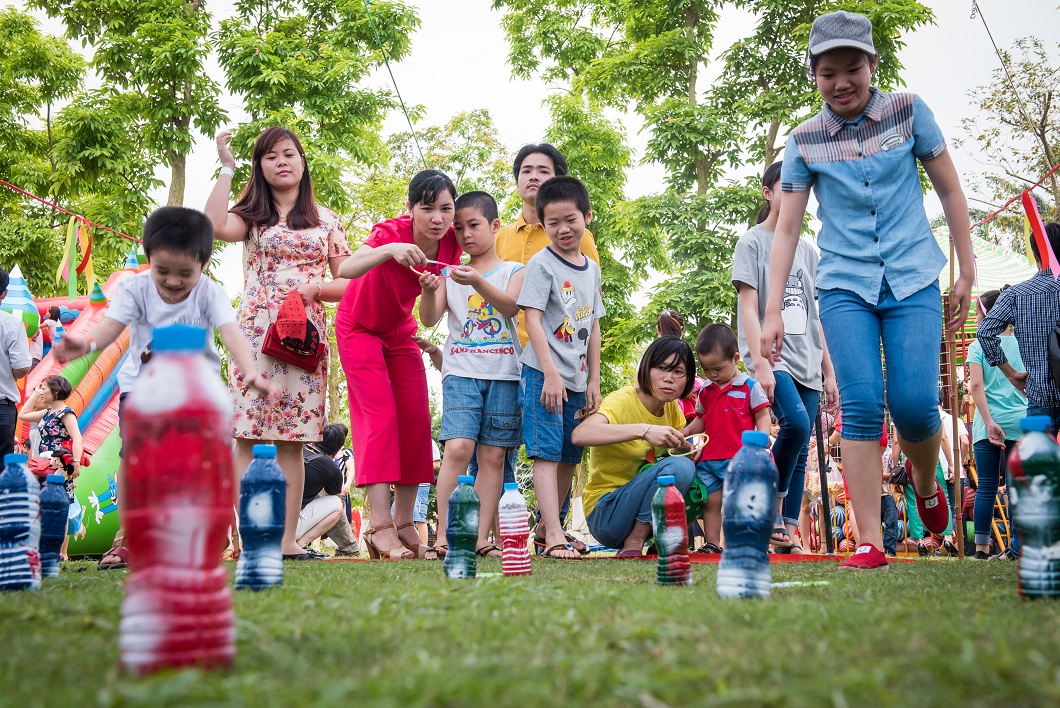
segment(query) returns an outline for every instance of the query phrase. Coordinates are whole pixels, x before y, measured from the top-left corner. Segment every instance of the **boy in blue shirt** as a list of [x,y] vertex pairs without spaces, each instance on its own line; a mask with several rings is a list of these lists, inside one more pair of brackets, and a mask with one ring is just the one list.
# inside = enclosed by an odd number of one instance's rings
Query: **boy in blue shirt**
[[552,178],[539,187],[535,206],[551,244],[530,259],[517,305],[524,310],[529,341],[520,358],[522,365],[519,397],[523,415],[523,436],[527,457],[533,459],[533,481],[541,518],[536,535],[545,539],[545,557],[575,560],[581,555],[567,542],[558,511],[584,450],[571,442],[571,434],[578,421],[595,412],[600,403],[600,319],[604,314],[599,266],[581,253],[581,241],[592,216],[588,192],[578,180],[567,176]]

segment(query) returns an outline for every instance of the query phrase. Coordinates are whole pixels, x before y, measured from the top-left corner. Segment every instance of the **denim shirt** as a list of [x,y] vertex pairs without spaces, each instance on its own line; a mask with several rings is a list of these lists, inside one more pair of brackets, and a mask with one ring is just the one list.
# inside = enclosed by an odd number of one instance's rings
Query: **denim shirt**
[[873,86],[871,99],[862,115],[851,121],[838,116],[826,105],[821,113],[796,127],[787,140],[782,171],[782,192],[806,192],[813,188],[819,204],[818,217],[823,224],[817,239],[821,254],[817,275],[817,289],[849,289],[871,305],[878,304],[884,278],[897,300],[904,300],[935,281],[947,260],[933,238],[925,211],[916,160],[928,161],[944,153],[946,143],[927,105],[915,94],[881,92]]

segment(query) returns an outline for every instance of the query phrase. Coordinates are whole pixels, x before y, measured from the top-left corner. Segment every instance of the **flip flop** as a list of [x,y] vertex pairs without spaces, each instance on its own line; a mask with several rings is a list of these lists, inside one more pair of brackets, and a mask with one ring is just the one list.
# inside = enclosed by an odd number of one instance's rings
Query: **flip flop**
[[638,558],[642,557],[642,552],[638,550],[634,549],[625,549],[627,550],[622,550],[616,553],[614,557],[623,559],[634,558]]
[[489,544],[476,550],[476,556],[483,557],[501,558],[503,554],[501,548],[494,544]]
[[[565,533],[565,538],[568,545],[572,546],[574,550],[583,556],[588,555],[590,551],[583,541],[569,533]],[[544,555],[546,546],[545,540],[535,535],[533,539],[533,543],[536,555]]]
[[571,544],[566,543],[564,544],[557,544],[550,547],[542,553],[542,557],[549,558],[557,560],[574,561],[580,560],[580,556],[571,558],[571,557],[555,555],[556,552],[560,550],[565,550],[577,553],[577,552]]
[[117,556],[121,562],[104,564],[102,557],[97,565],[97,570],[118,570],[127,568],[129,560],[129,550],[118,542],[109,550],[105,553],[103,557],[112,556]]
[[720,554],[724,551],[722,548],[712,543],[706,543],[701,546],[692,552],[696,554]]

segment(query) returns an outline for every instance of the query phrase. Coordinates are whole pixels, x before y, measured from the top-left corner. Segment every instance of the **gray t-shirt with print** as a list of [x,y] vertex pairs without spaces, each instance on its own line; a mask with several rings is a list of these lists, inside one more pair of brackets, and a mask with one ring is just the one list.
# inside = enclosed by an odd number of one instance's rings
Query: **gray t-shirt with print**
[[[601,298],[601,273],[598,265],[583,255],[584,265],[575,266],[558,255],[547,246],[531,258],[527,264],[524,282],[517,302],[520,307],[542,310],[542,324],[549,343],[552,358],[566,388],[579,393],[586,390],[588,373],[587,358],[587,345],[594,320],[606,314]],[[519,356],[522,363],[539,371],[543,370],[531,341]]]
[[[785,329],[781,362],[776,363],[775,370],[788,372],[795,381],[811,389],[819,390],[823,388],[821,367],[823,356],[823,341],[821,337],[816,299],[815,273],[819,255],[808,241],[800,238],[785,290],[782,307],[782,313]],[[740,237],[735,249],[732,276],[733,286],[743,283],[757,290],[759,324],[764,319],[768,297],[770,257],[774,234],[761,225],[756,225]],[[742,311],[738,307],[738,325],[740,352],[748,371],[753,375],[754,369],[744,327]]]

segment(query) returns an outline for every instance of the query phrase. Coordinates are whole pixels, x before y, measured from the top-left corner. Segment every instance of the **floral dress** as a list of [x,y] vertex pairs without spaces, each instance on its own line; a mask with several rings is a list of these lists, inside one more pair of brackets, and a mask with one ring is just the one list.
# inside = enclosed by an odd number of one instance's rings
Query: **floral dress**
[[[312,373],[262,354],[260,350],[269,325],[275,321],[282,302],[289,293],[307,283],[325,283],[329,273],[329,258],[351,255],[344,230],[336,214],[318,206],[322,225],[301,231],[290,229],[283,217],[273,227],[252,227],[244,245],[244,266],[245,286],[237,313],[237,320],[244,335],[250,343],[259,370],[284,389],[280,401],[268,401],[253,388],[246,386],[244,372],[232,361],[229,368],[230,390],[234,405],[234,436],[243,439],[312,442],[321,440],[326,417],[328,354],[326,350],[316,371]],[[321,302],[315,300],[307,309],[307,315],[325,342],[328,332],[325,308]]]
[[[38,431],[40,436],[39,453],[52,452],[64,449],[64,444],[70,442],[71,438],[63,419],[66,414],[76,415],[71,407],[66,406],[58,410],[48,409],[38,423]],[[73,480],[67,477],[64,482],[64,487],[72,501],[74,491]],[[48,472],[60,472],[63,470],[51,470]],[[42,477],[40,481],[43,486],[44,481]]]

